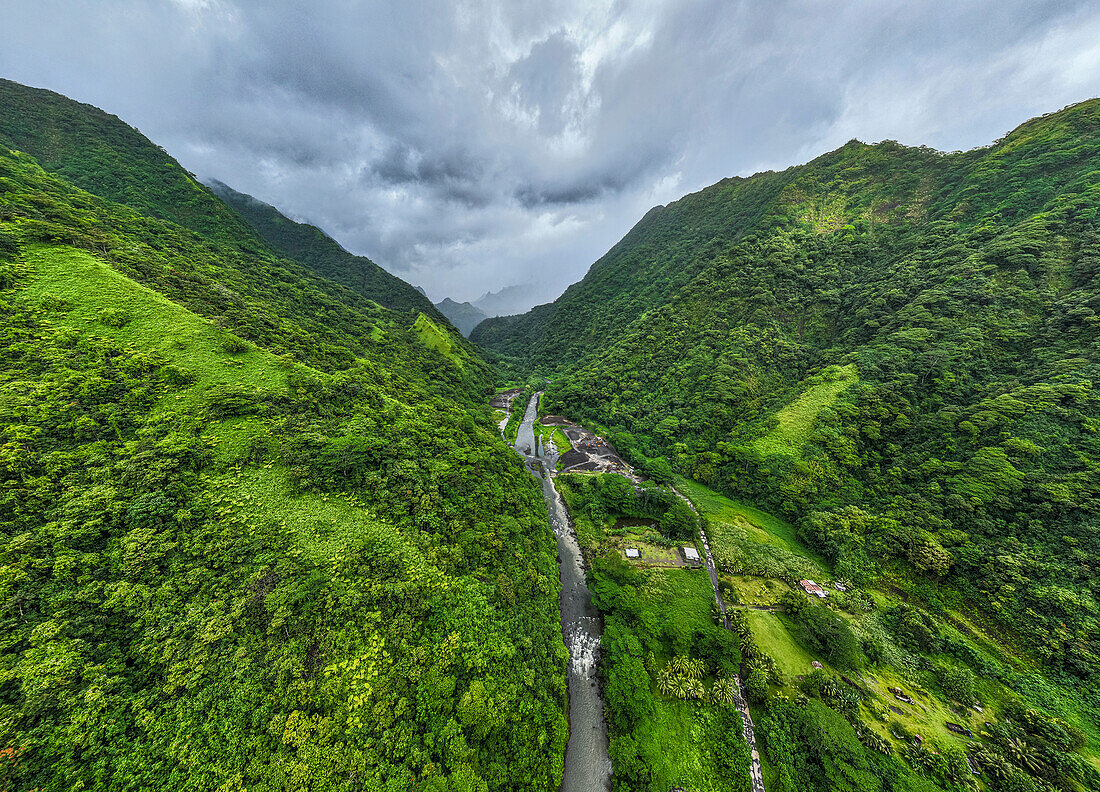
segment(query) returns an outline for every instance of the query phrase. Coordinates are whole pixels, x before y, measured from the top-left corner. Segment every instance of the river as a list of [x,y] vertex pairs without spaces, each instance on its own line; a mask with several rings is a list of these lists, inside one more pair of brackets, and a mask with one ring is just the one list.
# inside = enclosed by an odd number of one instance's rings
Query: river
[[518,431],[515,450],[525,458],[541,484],[558,547],[561,587],[561,618],[563,637],[570,656],[568,667],[569,719],[570,732],[566,750],[561,792],[603,792],[609,788],[612,768],[608,752],[608,737],[602,701],[596,679],[596,662],[601,630],[600,616],[593,604],[587,584],[582,554],[571,526],[566,508],[555,488],[549,472],[556,465],[557,454],[549,449],[540,449],[534,432],[539,394],[535,394],[529,403]]

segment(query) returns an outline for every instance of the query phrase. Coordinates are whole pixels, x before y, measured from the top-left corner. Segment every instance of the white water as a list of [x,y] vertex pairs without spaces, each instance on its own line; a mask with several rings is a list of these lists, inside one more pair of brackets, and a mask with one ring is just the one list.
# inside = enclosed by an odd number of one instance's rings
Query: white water
[[526,459],[540,481],[558,546],[561,586],[561,615],[563,638],[570,655],[568,674],[570,736],[567,744],[561,792],[603,792],[609,788],[612,768],[608,753],[608,737],[602,702],[595,677],[601,629],[600,615],[592,603],[586,580],[582,554],[570,524],[567,511],[547,472],[556,464],[557,455],[538,448],[533,426],[537,416],[538,393],[529,403],[518,431],[515,449]]

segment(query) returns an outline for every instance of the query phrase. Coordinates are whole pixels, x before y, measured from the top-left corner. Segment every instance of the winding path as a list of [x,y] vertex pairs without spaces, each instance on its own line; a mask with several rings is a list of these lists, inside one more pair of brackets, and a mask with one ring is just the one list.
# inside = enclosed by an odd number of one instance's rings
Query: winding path
[[[737,707],[742,715],[744,739],[750,747],[751,757],[750,773],[753,792],[766,792],[763,780],[761,761],[755,738],[754,725],[750,713],[743,681],[740,674],[736,677],[738,689]],[[724,627],[728,630],[732,629],[727,614],[727,607],[720,593],[716,569],[702,520],[700,520],[698,529],[705,553],[705,562]],[[689,506],[698,517],[698,512],[692,502],[669,484],[670,489]]]

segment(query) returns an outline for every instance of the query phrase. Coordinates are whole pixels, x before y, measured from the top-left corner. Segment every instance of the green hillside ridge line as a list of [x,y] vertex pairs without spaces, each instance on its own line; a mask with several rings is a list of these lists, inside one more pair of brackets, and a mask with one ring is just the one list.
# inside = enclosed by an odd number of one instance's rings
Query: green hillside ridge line
[[211,184],[211,190],[231,207],[275,250],[309,268],[320,275],[342,284],[388,308],[401,311],[413,309],[427,313],[436,320],[445,321],[445,316],[414,287],[388,272],[367,257],[352,254],[319,228],[310,224],[291,220],[272,206],[215,180]]
[[117,117],[91,105],[79,103],[52,91],[27,86],[0,78],[0,144],[35,156],[45,169],[58,174],[77,187],[115,202],[130,206],[148,216],[168,220],[197,232],[233,238],[246,244],[263,245],[245,222],[163,150]]
[[85,251],[70,247],[37,245],[27,250],[26,261],[34,275],[22,293],[27,303],[45,311],[53,324],[99,334],[147,351],[154,351],[179,366],[183,375],[195,378],[193,384],[181,393],[166,397],[168,407],[194,407],[211,388],[228,385],[252,389],[285,392],[287,385],[285,372],[274,355],[215,327],[212,322],[193,313],[125,276]]

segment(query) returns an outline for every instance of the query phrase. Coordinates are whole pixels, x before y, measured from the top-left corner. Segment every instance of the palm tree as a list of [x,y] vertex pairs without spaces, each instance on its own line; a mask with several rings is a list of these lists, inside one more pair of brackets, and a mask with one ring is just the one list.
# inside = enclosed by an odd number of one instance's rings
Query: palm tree
[[684,668],[682,672],[687,678],[695,680],[701,677],[705,669],[705,664],[701,659],[695,658],[683,658],[683,665]]
[[701,681],[697,680],[689,680],[689,692],[692,697],[705,701],[707,692]]
[[712,687],[711,694],[711,700],[716,703],[723,706],[733,706],[736,702],[738,693],[736,683],[733,679],[723,678],[716,681]]
[[986,772],[994,779],[1000,781],[1006,779],[1013,771],[1013,767],[1001,754],[983,750],[978,756],[980,768]]
[[1031,772],[1035,772],[1041,769],[1043,765],[1042,761],[1035,749],[1023,740],[1019,738],[1013,738],[1007,741],[1007,749],[1012,759],[1017,765],[1026,770]]
[[659,692],[664,695],[668,695],[671,689],[672,676],[667,667],[657,674],[657,687]]
[[685,699],[689,693],[689,681],[681,676],[675,676],[671,681],[670,686],[670,690],[674,696],[681,699]]

